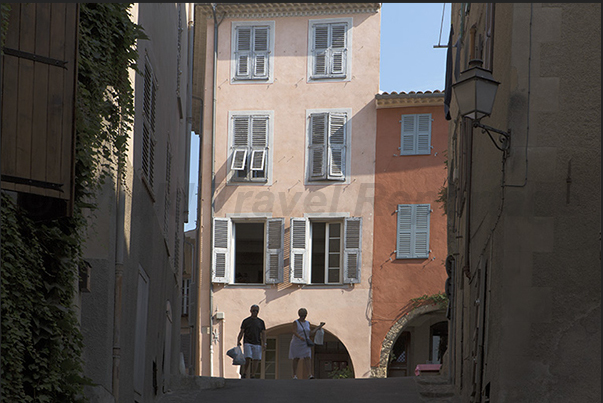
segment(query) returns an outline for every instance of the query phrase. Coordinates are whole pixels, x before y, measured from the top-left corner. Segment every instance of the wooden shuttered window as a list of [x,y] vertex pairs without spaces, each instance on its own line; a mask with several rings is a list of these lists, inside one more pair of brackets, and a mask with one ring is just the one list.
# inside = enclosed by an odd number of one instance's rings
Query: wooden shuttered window
[[229,283],[230,276],[230,240],[232,231],[232,227],[230,219],[224,218],[214,218],[213,234],[212,282],[217,283]]
[[347,72],[347,62],[348,23],[344,22],[339,22],[335,23],[317,23],[312,26],[312,48],[311,52],[312,62],[312,79],[329,78],[346,78]]
[[152,66],[147,56],[145,56],[144,76],[143,97],[143,120],[142,153],[142,174],[144,181],[152,195],[154,195],[154,174],[155,163],[154,159],[155,155],[156,138],[155,140],[157,86]]
[[343,283],[359,283],[361,278],[361,261],[362,239],[362,218],[345,218],[344,239],[344,264]]
[[309,272],[308,267],[309,265],[307,253],[307,247],[309,240],[309,233],[308,220],[305,218],[291,218],[290,223],[290,234],[291,238],[290,243],[290,282],[294,284],[305,284],[309,282]]
[[75,130],[75,107],[78,57],[77,46],[79,5],[75,3],[12,3],[10,12],[3,16],[3,48],[1,76],[2,81],[1,138],[1,155],[2,189],[57,199],[62,207],[59,215],[71,215],[73,199],[74,152]]
[[275,219],[268,219],[266,229],[266,251],[265,260],[266,264],[265,283],[270,284],[281,283],[283,280],[283,275],[284,261],[283,257],[284,241],[284,218],[277,218]]
[[235,28],[235,40],[236,46],[234,58],[236,62],[235,80],[267,80],[269,76],[270,50],[270,26],[239,26]]
[[402,115],[400,120],[401,126],[401,138],[400,155],[427,155],[431,154],[431,114],[417,114],[415,115]]
[[311,114],[309,124],[309,180],[332,180],[341,181],[345,180],[346,174],[346,156],[347,134],[347,114],[342,112],[325,112]]
[[418,204],[414,205],[406,204],[399,204],[397,212],[397,238],[396,259],[428,258],[429,254],[429,239],[430,217],[431,209],[429,204]]
[[231,148],[232,150],[230,168],[234,173],[231,179],[242,181],[265,181],[267,178],[267,168],[269,120],[269,116],[265,115],[236,115],[232,117],[231,137],[232,135]]

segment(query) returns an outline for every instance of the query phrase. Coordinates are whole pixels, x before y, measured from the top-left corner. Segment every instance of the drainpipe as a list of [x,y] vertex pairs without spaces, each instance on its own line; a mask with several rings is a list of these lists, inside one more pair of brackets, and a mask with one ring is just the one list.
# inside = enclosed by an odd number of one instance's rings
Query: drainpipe
[[124,232],[125,210],[125,197],[122,185],[122,168],[118,166],[116,184],[116,208],[115,251],[115,275],[114,294],[113,341],[112,391],[115,401],[119,401],[119,388],[121,336],[122,289],[123,269],[125,236]]

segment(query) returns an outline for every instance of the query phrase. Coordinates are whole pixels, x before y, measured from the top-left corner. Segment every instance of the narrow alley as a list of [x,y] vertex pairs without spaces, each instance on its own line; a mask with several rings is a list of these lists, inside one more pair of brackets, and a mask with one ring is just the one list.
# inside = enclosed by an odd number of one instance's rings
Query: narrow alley
[[232,403],[244,401],[251,403],[270,402],[304,403],[321,403],[345,401],[349,403],[362,403],[366,402],[393,403],[460,403],[459,399],[454,396],[452,386],[441,376],[423,376],[416,377],[353,379],[275,380],[249,379],[228,379],[212,377],[189,377],[182,379],[176,390],[163,396],[159,403],[195,403],[199,402]]

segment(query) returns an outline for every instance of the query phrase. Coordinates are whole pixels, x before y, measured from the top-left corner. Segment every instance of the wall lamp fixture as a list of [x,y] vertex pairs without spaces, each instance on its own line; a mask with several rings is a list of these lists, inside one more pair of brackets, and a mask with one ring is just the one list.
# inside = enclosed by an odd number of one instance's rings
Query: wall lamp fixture
[[[461,116],[472,119],[473,127],[482,129],[482,132],[486,132],[496,147],[505,153],[509,148],[510,144],[510,130],[506,132],[481,123],[480,119],[491,115],[496,94],[497,88],[500,83],[493,79],[491,72],[481,67],[482,61],[478,59],[469,62],[470,67],[461,73],[458,82],[452,85],[452,88],[456,98]],[[499,134],[498,143],[493,137],[491,131]]]

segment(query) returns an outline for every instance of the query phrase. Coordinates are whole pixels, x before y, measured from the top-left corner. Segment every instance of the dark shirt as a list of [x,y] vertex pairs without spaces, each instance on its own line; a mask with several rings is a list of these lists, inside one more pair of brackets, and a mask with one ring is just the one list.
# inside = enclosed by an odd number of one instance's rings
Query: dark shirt
[[263,320],[257,317],[255,318],[250,316],[242,321],[241,327],[244,331],[244,343],[247,344],[261,345],[261,339],[260,335],[262,331],[266,329],[265,324]]

